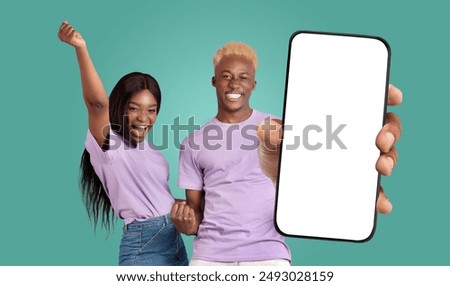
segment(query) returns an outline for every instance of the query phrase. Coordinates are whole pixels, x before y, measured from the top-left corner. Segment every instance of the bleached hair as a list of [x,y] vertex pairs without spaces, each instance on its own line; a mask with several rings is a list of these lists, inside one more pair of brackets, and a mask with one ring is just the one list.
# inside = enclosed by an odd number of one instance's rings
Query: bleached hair
[[256,53],[253,48],[246,44],[241,42],[229,42],[219,49],[216,53],[213,59],[213,64],[215,69],[217,65],[218,65],[222,58],[225,56],[233,55],[242,56],[248,59],[252,64],[255,70],[256,70],[258,65],[258,61]]

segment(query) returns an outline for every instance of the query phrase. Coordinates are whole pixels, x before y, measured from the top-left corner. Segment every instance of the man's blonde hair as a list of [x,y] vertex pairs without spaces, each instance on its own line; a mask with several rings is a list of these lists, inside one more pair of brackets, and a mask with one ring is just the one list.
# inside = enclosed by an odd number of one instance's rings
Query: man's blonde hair
[[248,59],[252,64],[255,70],[257,69],[258,61],[256,53],[253,48],[246,44],[241,42],[229,42],[217,51],[213,59],[213,64],[215,69],[217,65],[218,65],[222,58],[225,56],[233,55],[242,56]]

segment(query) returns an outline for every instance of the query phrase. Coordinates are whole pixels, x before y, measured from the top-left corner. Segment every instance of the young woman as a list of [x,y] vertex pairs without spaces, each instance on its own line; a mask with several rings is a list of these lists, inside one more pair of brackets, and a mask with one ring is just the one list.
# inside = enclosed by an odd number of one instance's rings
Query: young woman
[[58,34],[59,39],[75,48],[80,71],[83,95],[88,112],[89,129],[81,162],[81,186],[83,198],[90,216],[96,226],[98,221],[109,230],[114,214],[124,220],[124,226],[119,255],[119,265],[188,265],[184,243],[179,233],[171,222],[170,211],[174,201],[168,185],[168,165],[162,154],[145,140],[148,132],[155,122],[161,103],[161,95],[158,83],[151,75],[136,72],[130,73],[121,78],[113,89],[109,99],[88,52],[86,43],[79,32],[66,22],[62,22]]

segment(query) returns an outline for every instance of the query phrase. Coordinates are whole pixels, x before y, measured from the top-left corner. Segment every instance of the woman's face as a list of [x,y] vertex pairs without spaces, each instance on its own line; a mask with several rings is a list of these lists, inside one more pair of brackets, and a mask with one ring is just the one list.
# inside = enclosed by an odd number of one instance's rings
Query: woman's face
[[130,131],[130,138],[135,142],[142,142],[146,137],[150,129],[156,121],[157,111],[157,102],[154,97],[152,93],[148,90],[142,90],[131,97],[128,103],[126,108],[125,115],[127,117],[128,127]]

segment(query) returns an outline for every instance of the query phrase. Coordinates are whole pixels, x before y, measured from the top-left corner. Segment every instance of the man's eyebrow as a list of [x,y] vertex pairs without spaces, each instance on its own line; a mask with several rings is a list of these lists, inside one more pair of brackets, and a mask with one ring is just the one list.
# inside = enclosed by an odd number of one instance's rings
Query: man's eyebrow
[[[249,74],[250,72],[245,70],[243,71],[238,71],[239,74]],[[233,73],[229,70],[223,70],[221,73],[223,74],[224,73]]]

